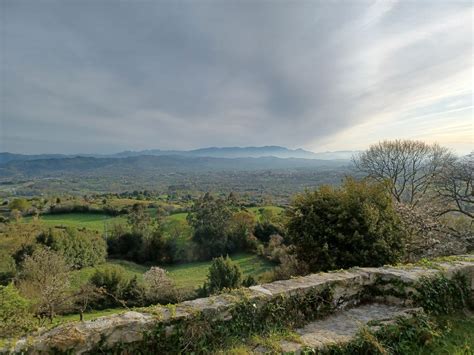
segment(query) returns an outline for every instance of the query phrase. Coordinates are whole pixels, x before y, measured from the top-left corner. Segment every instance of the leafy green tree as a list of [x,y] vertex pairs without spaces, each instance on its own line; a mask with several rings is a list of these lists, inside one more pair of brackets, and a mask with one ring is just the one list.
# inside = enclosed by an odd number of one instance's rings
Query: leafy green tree
[[242,273],[239,266],[231,261],[229,256],[223,257],[222,256],[213,259],[207,275],[207,280],[204,285],[203,288],[207,294],[211,294],[216,293],[224,289],[230,289],[239,288],[242,284]]
[[232,215],[229,221],[228,230],[228,240],[227,251],[230,253],[240,250],[250,250],[252,245],[251,239],[254,228],[256,223],[255,217],[253,214],[246,211],[238,211]]
[[14,199],[9,205],[10,210],[17,210],[21,212],[24,212],[28,210],[28,207],[29,209],[31,205],[30,204],[26,199],[22,198],[17,198],[19,199]]
[[148,212],[146,208],[143,204],[137,204],[139,203],[133,205],[131,210],[128,215],[127,220],[131,228],[132,233],[136,234],[140,234],[146,237],[151,233],[154,226],[154,222],[151,216]]
[[8,286],[0,286],[0,338],[20,336],[34,329],[34,319],[29,310],[30,306],[30,302],[19,294],[19,292],[11,282]]
[[226,252],[228,239],[227,230],[232,213],[225,200],[215,198],[208,193],[195,202],[192,211],[188,216],[188,222],[194,229],[193,239],[201,248],[203,257],[210,257],[222,255]]
[[340,189],[324,186],[312,192],[308,191],[296,197],[289,210],[289,218],[287,228],[289,238],[294,245],[298,259],[308,265],[310,271],[317,271],[344,268],[355,266],[378,266],[399,261],[403,253],[405,233],[401,226],[399,218],[394,209],[390,195],[383,184],[371,184],[367,182],[357,182],[348,178]]
[[110,237],[107,241],[108,248],[108,252],[109,256],[110,256],[136,261],[140,260],[140,253],[143,249],[143,238],[142,234],[139,234],[126,232],[123,234],[115,234]]
[[107,255],[107,248],[106,243],[100,234],[85,230],[80,230],[69,228],[65,230],[51,229],[46,232],[41,233],[37,238],[37,242],[49,247],[53,250],[60,252],[64,256],[66,261],[72,268],[77,269],[90,266],[94,266],[104,262]]
[[165,263],[171,260],[172,258],[168,249],[168,246],[164,239],[163,234],[161,229],[158,225],[155,230],[146,237],[144,238],[139,258],[141,262]]

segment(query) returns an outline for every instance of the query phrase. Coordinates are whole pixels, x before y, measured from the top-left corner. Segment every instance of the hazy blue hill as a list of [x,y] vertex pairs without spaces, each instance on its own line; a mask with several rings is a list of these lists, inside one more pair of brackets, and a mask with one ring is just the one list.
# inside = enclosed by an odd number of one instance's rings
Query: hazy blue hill
[[17,154],[6,152],[0,152],[0,164],[5,164],[11,161],[25,161],[43,159],[55,159],[68,157],[66,155],[58,154],[45,154],[33,155]]
[[145,155],[161,156],[166,155],[174,155],[202,157],[227,158],[251,158],[265,157],[294,158],[302,158],[311,159],[316,158],[315,153],[301,149],[296,149],[294,150],[279,146],[264,146],[262,147],[215,147],[203,148],[192,150],[161,150],[157,149],[137,151],[126,151],[114,154],[112,155],[115,157],[129,157]]
[[265,157],[288,158],[310,159],[333,160],[339,159],[348,160],[355,153],[351,151],[343,151],[315,153],[302,149],[289,149],[285,147],[277,146],[263,146],[261,147],[211,147],[185,151],[186,150],[163,150],[157,149],[137,151],[125,151],[113,154],[73,154],[69,155],[59,154],[43,154],[29,155],[9,153],[7,152],[0,153],[0,165],[4,165],[10,162],[19,161],[26,161],[52,159],[62,159],[79,157],[108,159],[113,158],[123,158],[147,156],[172,156],[195,157],[228,158],[258,158]]

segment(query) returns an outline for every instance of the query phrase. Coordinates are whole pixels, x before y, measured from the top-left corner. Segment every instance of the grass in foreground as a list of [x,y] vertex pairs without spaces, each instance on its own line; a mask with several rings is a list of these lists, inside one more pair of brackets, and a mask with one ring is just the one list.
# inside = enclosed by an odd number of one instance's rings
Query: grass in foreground
[[468,314],[470,315],[463,314],[444,316],[436,318],[438,322],[444,329],[441,337],[434,342],[433,346],[428,349],[414,349],[414,354],[420,354],[427,355],[431,354],[438,355],[445,354],[474,355],[474,314]]
[[[169,272],[169,276],[175,281],[177,288],[196,288],[202,285],[206,279],[208,270],[212,261],[202,261],[169,266],[163,267]],[[239,253],[231,256],[232,260],[238,264],[242,270],[244,276],[252,275],[256,278],[263,273],[271,269],[274,265],[266,260],[256,255],[247,253]],[[136,276],[140,279],[145,272],[149,269],[149,266],[141,265],[129,261],[112,259],[102,265],[110,264],[119,265],[125,269],[127,276],[131,278]],[[89,267],[80,270],[74,271],[72,277],[71,284],[74,289],[88,281],[95,271],[96,267]]]
[[[170,277],[175,281],[178,287],[197,287],[202,285],[206,279],[208,270],[211,264],[211,261],[204,261],[202,262],[195,262],[165,267],[169,272]],[[245,277],[246,276],[251,275],[256,278],[273,267],[273,265],[268,261],[254,254],[242,253],[230,256],[235,263],[239,265]]]
[[[164,267],[168,271],[170,276],[175,282],[177,287],[187,289],[200,287],[205,282],[211,261],[202,261]],[[127,276],[131,278],[135,276],[140,280],[149,267],[125,260],[111,259],[104,264],[96,267],[90,267],[72,272],[71,282],[71,286],[74,290],[87,282],[97,269],[107,265],[118,265],[124,268]],[[240,253],[231,256],[232,260],[238,264],[243,272],[244,276],[252,275],[256,278],[273,267],[272,263],[256,255],[247,253]],[[116,308],[85,313],[85,320],[89,320],[108,315],[120,313],[126,311],[122,308]],[[58,317],[53,324],[77,320],[79,319],[77,314],[72,314]]]

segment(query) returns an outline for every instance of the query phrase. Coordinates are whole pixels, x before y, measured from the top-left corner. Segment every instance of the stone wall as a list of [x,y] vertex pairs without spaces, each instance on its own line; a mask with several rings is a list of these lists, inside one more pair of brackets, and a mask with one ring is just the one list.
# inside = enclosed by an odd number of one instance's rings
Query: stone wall
[[[466,255],[428,264],[423,266],[406,265],[401,267],[361,268],[325,273],[320,273],[256,286],[230,293],[183,302],[172,306],[155,306],[143,309],[139,312],[135,311],[104,317],[91,321],[68,323],[47,331],[18,340],[11,340],[0,352],[20,352],[37,353],[58,351],[79,354],[104,349],[125,349],[140,345],[144,341],[151,342],[146,336],[158,328],[164,329],[163,336],[155,338],[151,341],[165,342],[168,334],[172,334],[176,326],[184,322],[191,322],[206,319],[224,324],[233,320],[236,308],[243,300],[255,308],[255,313],[272,303],[287,304],[280,300],[295,300],[314,295],[321,295],[321,303],[313,307],[314,318],[336,310],[354,306],[362,302],[381,301],[390,304],[413,305],[416,301],[416,287],[422,278],[432,278],[443,273],[448,279],[457,274],[465,275],[470,285],[472,295],[474,295],[474,255]],[[301,313],[308,317],[308,311],[305,304],[301,304]]]

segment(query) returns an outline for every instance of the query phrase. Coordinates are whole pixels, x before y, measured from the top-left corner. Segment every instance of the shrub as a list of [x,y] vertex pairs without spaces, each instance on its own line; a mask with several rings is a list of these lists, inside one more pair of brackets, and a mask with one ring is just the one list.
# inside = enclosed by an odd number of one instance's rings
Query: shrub
[[141,234],[131,233],[127,232],[119,235],[113,235],[107,240],[108,250],[109,255],[123,258],[129,260],[137,261],[139,259],[140,253],[143,247],[143,238]]
[[123,294],[129,283],[127,276],[123,267],[116,265],[105,265],[105,266],[98,268],[92,276],[90,280],[91,284],[100,289],[105,290],[105,296],[98,302],[97,307],[111,307],[119,305],[123,305]]
[[346,179],[341,188],[336,189],[328,186],[324,186],[313,192],[308,191],[296,197],[288,213],[289,217],[287,228],[289,238],[295,246],[295,251],[298,259],[308,265],[310,271],[320,271],[358,266],[379,266],[389,263],[396,263],[403,255],[405,234],[401,226],[398,216],[394,210],[391,198],[382,184],[370,184],[364,181],[358,182],[351,179]]
[[107,241],[109,255],[141,263],[151,262],[154,263],[166,263],[172,261],[172,254],[171,245],[165,241],[160,228],[157,228],[153,231],[149,231],[145,235],[138,232],[129,232],[119,235],[113,235]]
[[278,280],[282,280],[291,278],[292,276],[303,275],[308,273],[308,266],[302,261],[297,259],[296,255],[290,253],[286,253],[281,255],[279,261],[281,263],[268,273],[270,273],[268,280],[270,282]]
[[207,294],[212,294],[220,291],[224,289],[231,289],[240,287],[242,284],[242,273],[239,266],[233,262],[228,256],[224,258],[223,256],[213,259],[207,276],[207,280],[204,285],[203,288]]
[[145,287],[145,293],[147,301],[153,303],[168,303],[174,300],[174,285],[172,281],[169,277],[166,270],[159,267],[151,267],[143,276]]
[[289,253],[290,247],[283,243],[283,237],[279,235],[272,235],[269,240],[268,245],[264,248],[263,255],[270,260],[276,262],[280,263],[282,258]]
[[255,225],[254,232],[255,237],[256,237],[261,241],[265,243],[269,242],[271,236],[274,235],[283,235],[283,233],[282,228],[270,222],[261,222],[263,223],[258,223]]
[[416,304],[422,307],[426,312],[437,315],[444,314],[451,314],[463,309],[472,308],[474,305],[471,299],[470,282],[465,274],[455,273],[450,279],[441,274],[431,278],[425,277],[421,278],[420,282],[416,287],[417,293],[415,297]]
[[6,286],[0,286],[0,338],[20,336],[33,329],[34,327],[34,320],[29,310],[30,303],[27,299],[23,298],[13,284],[10,284]]
[[147,305],[146,296],[146,290],[144,285],[138,281],[137,275],[135,276],[128,282],[127,286],[123,289],[122,296],[123,300],[126,302],[127,306],[134,306],[134,307]]

